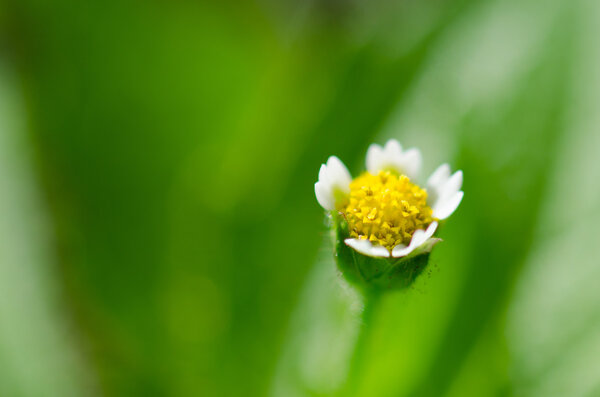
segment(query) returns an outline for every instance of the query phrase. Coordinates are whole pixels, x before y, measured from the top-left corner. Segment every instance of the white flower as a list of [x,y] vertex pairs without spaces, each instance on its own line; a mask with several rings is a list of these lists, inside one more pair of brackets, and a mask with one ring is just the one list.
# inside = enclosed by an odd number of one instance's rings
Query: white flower
[[417,179],[421,170],[422,161],[420,151],[414,148],[404,151],[398,141],[391,139],[382,147],[374,143],[369,147],[366,159],[367,172],[352,180],[350,173],[341,161],[333,155],[321,167],[318,181],[315,185],[315,193],[320,206],[329,211],[338,211],[348,224],[351,237],[344,240],[347,245],[361,254],[374,257],[405,257],[411,254],[429,250],[439,239],[432,237],[438,228],[438,221],[446,219],[456,210],[462,199],[464,194],[461,190],[463,179],[462,170],[451,174],[449,164],[443,164],[427,179],[426,190],[410,181]]

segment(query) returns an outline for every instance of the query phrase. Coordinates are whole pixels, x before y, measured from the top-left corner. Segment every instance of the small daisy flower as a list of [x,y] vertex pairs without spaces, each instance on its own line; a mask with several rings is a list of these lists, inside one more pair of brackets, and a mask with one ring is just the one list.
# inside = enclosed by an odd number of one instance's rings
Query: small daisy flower
[[[332,215],[336,225],[338,240],[361,256],[383,259],[394,262],[393,267],[419,255],[428,254],[439,239],[434,236],[440,222],[449,217],[458,207],[464,194],[461,190],[463,179],[462,170],[452,174],[448,164],[440,165],[423,186],[417,183],[421,169],[422,161],[420,150],[414,148],[404,151],[398,141],[391,139],[382,147],[374,143],[369,147],[366,158],[366,171],[354,179],[339,158],[332,156],[321,166],[315,188],[316,198],[320,205]],[[338,257],[344,257],[342,244],[338,244]],[[377,269],[386,268],[386,263],[375,263]],[[356,261],[357,256],[351,253],[351,260]],[[360,269],[361,277],[365,277],[364,269]]]

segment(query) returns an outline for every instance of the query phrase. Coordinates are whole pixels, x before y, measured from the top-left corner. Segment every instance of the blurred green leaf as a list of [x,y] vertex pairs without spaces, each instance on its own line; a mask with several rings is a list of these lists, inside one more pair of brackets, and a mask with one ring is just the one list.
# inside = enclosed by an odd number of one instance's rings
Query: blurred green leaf
[[47,213],[40,196],[32,166],[32,156],[25,137],[25,124],[22,99],[18,92],[14,71],[0,56],[0,394],[4,396],[70,396],[93,395],[93,380],[86,367],[83,359],[77,350],[80,346],[78,338],[74,336],[70,316],[66,312],[52,247]]

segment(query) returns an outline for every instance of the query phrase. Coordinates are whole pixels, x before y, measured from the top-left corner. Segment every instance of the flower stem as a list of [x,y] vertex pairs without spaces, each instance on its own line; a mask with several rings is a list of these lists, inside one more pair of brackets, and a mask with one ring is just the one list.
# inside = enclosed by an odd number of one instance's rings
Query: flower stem
[[381,291],[365,290],[363,293],[363,309],[360,320],[358,336],[357,337],[353,354],[348,373],[345,390],[341,395],[346,396],[356,395],[364,374],[364,364],[368,356],[368,347],[371,337],[375,313],[379,304],[381,296]]

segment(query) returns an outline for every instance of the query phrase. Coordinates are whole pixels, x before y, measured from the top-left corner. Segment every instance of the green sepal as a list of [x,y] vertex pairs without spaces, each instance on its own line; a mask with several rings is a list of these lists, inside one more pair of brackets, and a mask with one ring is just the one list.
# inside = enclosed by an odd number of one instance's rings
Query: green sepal
[[399,258],[380,258],[363,255],[345,244],[344,240],[349,237],[348,225],[344,218],[337,214],[332,214],[334,236],[335,258],[339,269],[343,277],[350,283],[364,290],[394,290],[409,288],[428,265],[430,253],[433,247],[441,239],[432,239],[427,243],[417,249],[407,256]]

